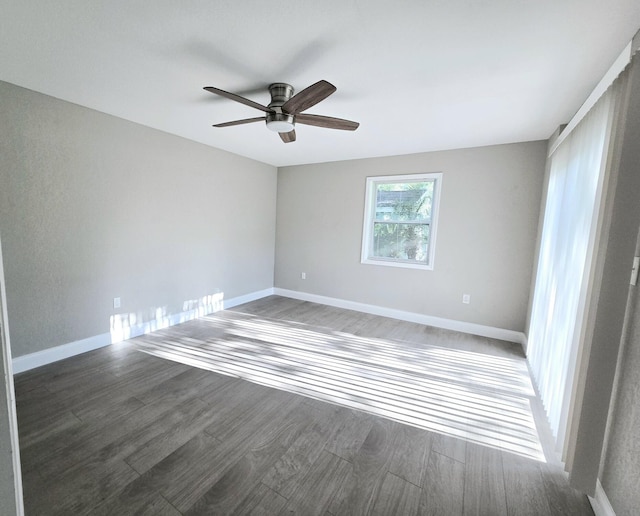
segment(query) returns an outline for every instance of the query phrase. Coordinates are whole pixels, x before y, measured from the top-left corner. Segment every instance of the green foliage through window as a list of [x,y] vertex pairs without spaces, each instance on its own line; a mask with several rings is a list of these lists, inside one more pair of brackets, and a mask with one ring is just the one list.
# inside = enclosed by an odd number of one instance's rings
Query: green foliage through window
[[395,180],[391,177],[385,178],[370,178],[369,195],[374,196],[369,201],[370,205],[368,254],[367,259],[387,260],[428,265],[430,260],[430,243],[432,232],[432,222],[434,206],[434,198],[437,178],[432,175],[422,175],[413,180],[407,180],[407,176],[402,176],[402,180]]

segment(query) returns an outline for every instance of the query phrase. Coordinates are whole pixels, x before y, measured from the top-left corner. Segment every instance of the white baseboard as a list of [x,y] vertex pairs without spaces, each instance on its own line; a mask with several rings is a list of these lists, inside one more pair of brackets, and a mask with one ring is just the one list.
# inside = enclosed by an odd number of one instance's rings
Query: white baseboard
[[[157,319],[137,324],[127,325],[125,329],[120,325],[117,332],[113,331],[113,320],[111,333],[106,333],[18,357],[12,359],[13,374],[20,373],[67,358],[103,347],[119,341],[140,336],[147,333],[178,324],[206,315],[220,309],[229,308],[265,297],[273,294],[273,287],[226,300],[219,303],[215,299],[192,309],[173,314],[163,315]],[[123,321],[128,319],[128,314],[121,314]]]
[[443,318],[361,303],[323,296],[309,293],[278,288],[273,288],[273,294],[316,303],[368,313],[445,329],[517,343],[522,345],[526,342],[524,333],[520,332]]
[[226,300],[224,300],[224,309],[232,308],[239,305],[260,299],[274,294],[274,288],[269,288],[251,293]]
[[87,338],[22,356],[16,357],[12,359],[13,373],[16,374],[83,353],[97,349],[111,344],[111,336],[108,332],[103,334],[94,336]]
[[207,315],[221,308],[227,309],[271,295],[275,295],[358,311],[441,328],[523,344],[525,340],[525,333],[486,326],[398,310],[302,292],[278,288],[269,288],[222,301],[221,306],[212,303],[203,311],[202,306],[197,309],[164,316],[158,320],[127,326],[125,334],[122,327],[118,328],[119,334],[105,333],[12,359],[13,373],[16,374],[102,347],[127,338],[131,338]]
[[596,489],[594,497],[589,497],[590,502],[592,506],[595,516],[616,516],[614,511],[604,490],[599,479],[597,479]]

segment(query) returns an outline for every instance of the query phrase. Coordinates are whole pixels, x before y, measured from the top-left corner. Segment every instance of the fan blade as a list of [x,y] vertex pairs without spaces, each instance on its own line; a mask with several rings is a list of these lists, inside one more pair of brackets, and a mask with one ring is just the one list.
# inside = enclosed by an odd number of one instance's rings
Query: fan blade
[[282,110],[289,114],[297,114],[313,106],[323,100],[336,91],[336,87],[326,81],[321,80],[299,92],[282,105]]
[[273,112],[269,108],[258,103],[235,94],[213,87],[204,87],[205,90],[210,92],[227,98],[246,105],[260,110],[269,113]]
[[327,128],[353,131],[360,127],[358,122],[326,116],[310,114],[299,114],[295,116],[295,122],[302,124]]
[[285,132],[279,133],[279,134],[281,138],[284,143],[288,143],[296,141],[296,135],[295,130],[292,130],[292,131],[284,133]]
[[214,124],[213,127],[226,127],[245,124],[257,122],[264,122],[266,118],[262,117],[255,117],[257,118],[252,118],[233,121],[218,124]]

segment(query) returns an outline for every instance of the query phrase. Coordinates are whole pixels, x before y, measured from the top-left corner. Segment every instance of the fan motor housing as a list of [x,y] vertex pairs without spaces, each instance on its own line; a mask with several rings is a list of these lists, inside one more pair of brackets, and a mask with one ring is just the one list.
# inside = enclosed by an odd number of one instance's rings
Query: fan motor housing
[[271,102],[268,107],[280,107],[293,96],[294,89],[291,85],[284,83],[272,83],[269,87],[271,98]]
[[284,83],[274,83],[269,86],[269,90],[271,95],[271,101],[268,107],[274,111],[266,114],[266,125],[271,130],[280,133],[286,133],[294,130],[295,124],[295,120],[293,115],[287,114],[282,112],[281,106],[293,96],[294,90],[291,85]]

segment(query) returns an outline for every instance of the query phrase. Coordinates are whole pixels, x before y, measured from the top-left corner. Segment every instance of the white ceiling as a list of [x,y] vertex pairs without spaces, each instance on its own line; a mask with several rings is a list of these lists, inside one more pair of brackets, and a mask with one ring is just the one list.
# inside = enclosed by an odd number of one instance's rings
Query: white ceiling
[[[634,0],[279,0],[146,0],[63,0],[56,2],[29,0],[0,0],[0,79],[30,89],[277,166],[545,139],[574,113],[640,26],[640,1]],[[268,84],[287,81],[298,91],[322,78],[336,85],[338,91],[308,112],[360,121],[356,133],[297,125],[297,142],[285,144],[261,123],[225,128],[212,128],[210,124],[262,115],[259,111],[203,91],[207,85],[243,95],[263,104],[269,103]]]

